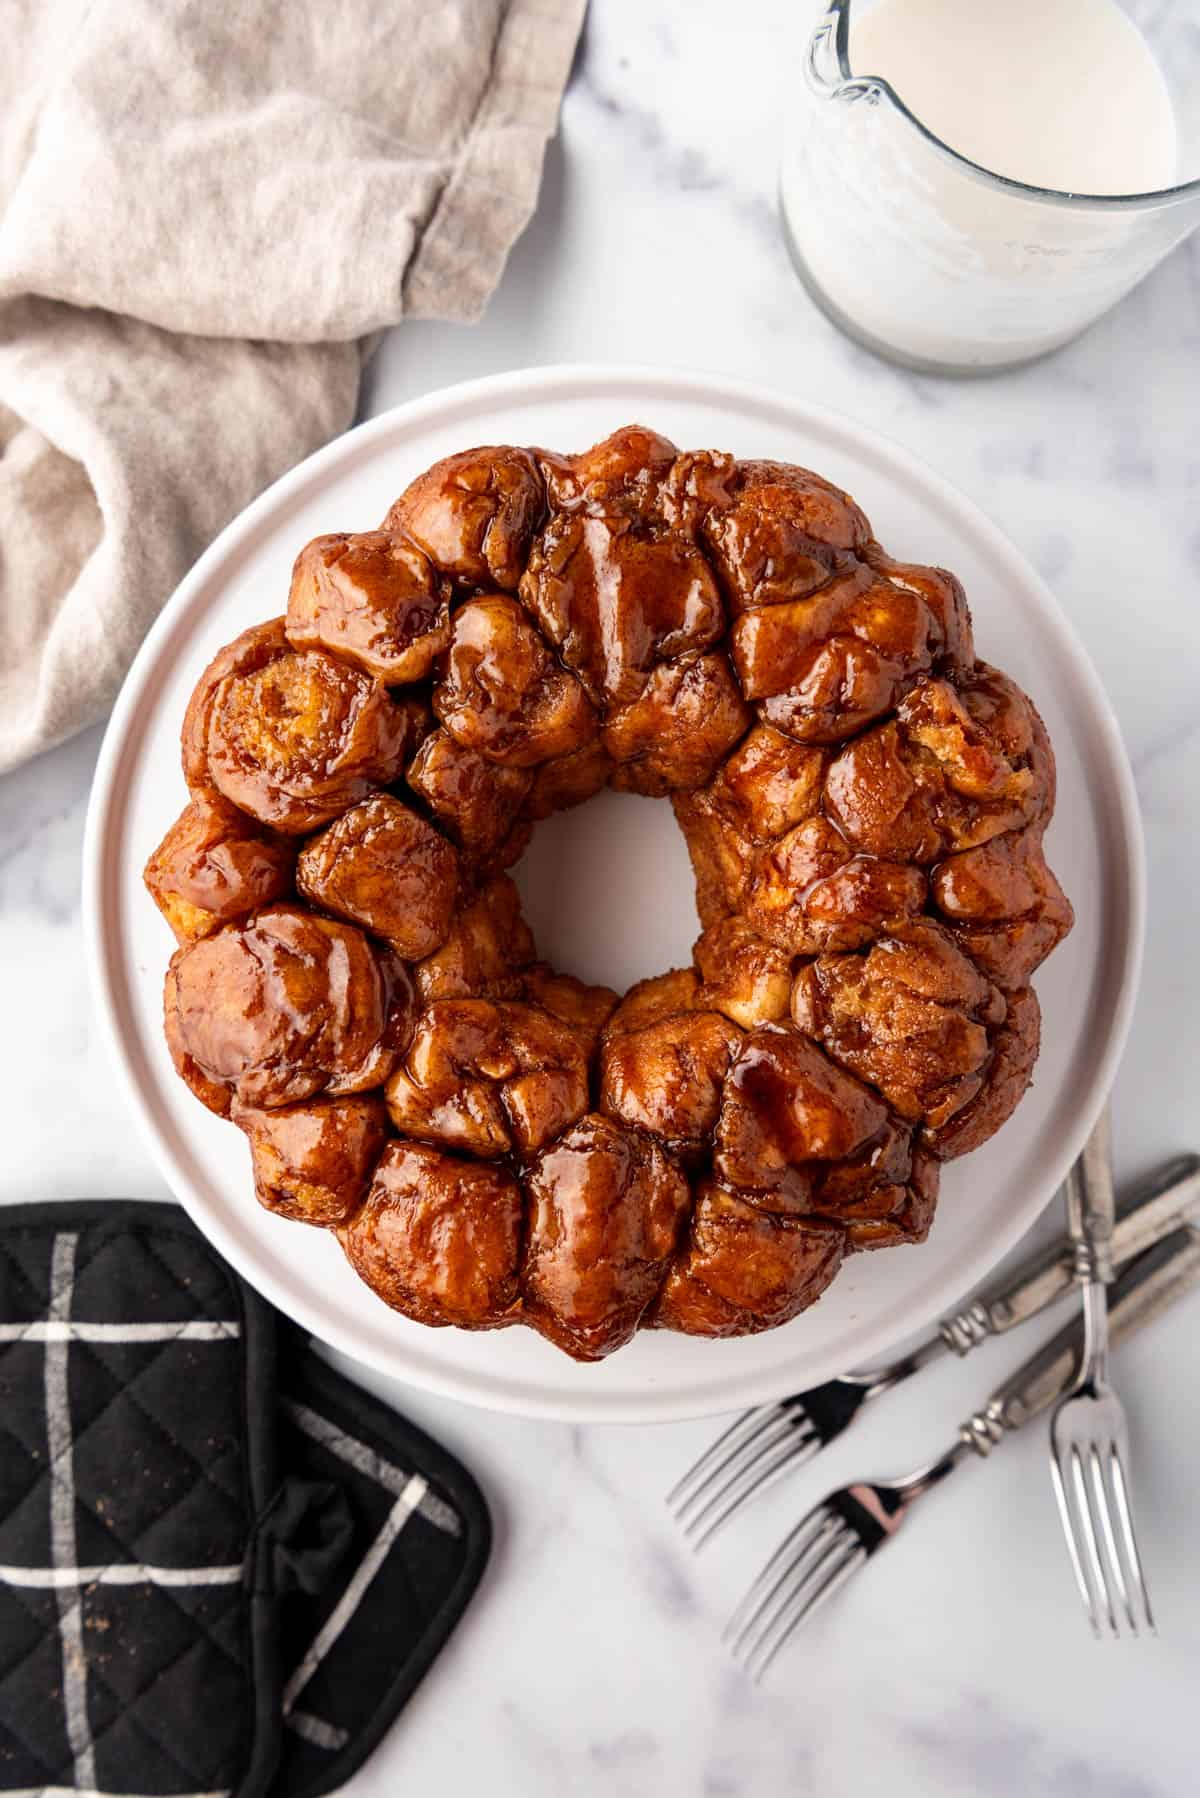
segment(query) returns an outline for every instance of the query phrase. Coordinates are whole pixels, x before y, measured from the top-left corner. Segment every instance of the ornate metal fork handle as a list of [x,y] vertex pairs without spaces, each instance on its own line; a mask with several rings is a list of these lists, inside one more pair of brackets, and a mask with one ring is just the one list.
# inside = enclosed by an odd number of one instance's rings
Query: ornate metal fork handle
[[988,1337],[1005,1333],[1025,1322],[1069,1292],[1080,1279],[1090,1279],[1092,1266],[1100,1265],[1100,1279],[1111,1279],[1113,1265],[1124,1266],[1200,1205],[1200,1157],[1190,1154],[1173,1158],[1136,1188],[1109,1232],[1106,1250],[1096,1251],[1062,1237],[1021,1264],[1014,1272],[941,1322],[938,1332],[947,1347],[963,1356]]
[[[993,1394],[987,1404],[960,1427],[975,1452],[986,1456],[1002,1437],[1044,1411],[1076,1384],[1084,1353],[1083,1333],[1078,1319],[1062,1329]],[[1111,1341],[1119,1342],[1165,1310],[1200,1278],[1200,1229],[1184,1227],[1154,1245],[1121,1272],[1112,1289],[1108,1306]]]
[[[984,1405],[961,1423],[957,1441],[937,1460],[897,1484],[895,1490],[904,1492],[903,1510],[948,1475],[971,1451],[984,1459],[1009,1435],[1048,1409],[1077,1384],[1086,1354],[1085,1326],[1077,1319],[1064,1326],[994,1391]],[[1200,1281],[1200,1228],[1184,1227],[1157,1242],[1124,1268],[1113,1286],[1108,1314],[1110,1341],[1118,1342],[1144,1326]]]
[[[1085,1355],[1085,1333],[1079,1318],[1068,1323],[995,1389],[987,1401],[960,1424],[957,1439],[944,1454],[891,1488],[904,1498],[890,1514],[876,1502],[871,1507],[883,1531],[892,1534],[910,1505],[950,1474],[971,1452],[984,1459],[1008,1436],[1048,1409],[1077,1383]],[[1124,1268],[1112,1291],[1109,1315],[1111,1340],[1116,1343],[1144,1325],[1200,1280],[1200,1228],[1185,1227],[1160,1240]]]
[[[869,1397],[890,1389],[939,1353],[943,1347],[965,1357],[989,1337],[1004,1334],[1037,1316],[1078,1284],[1093,1277],[1110,1282],[1115,1268],[1124,1267],[1200,1207],[1200,1155],[1186,1154],[1173,1157],[1136,1186],[1105,1233],[1104,1220],[1093,1220],[1094,1203],[1086,1197],[1073,1167],[1066,1188],[1069,1196],[1074,1185],[1079,1195],[1081,1226],[1073,1241],[1070,1234],[1058,1237],[938,1324],[938,1335],[889,1368],[842,1376],[869,1389]],[[1090,1142],[1084,1154],[1097,1152]]]

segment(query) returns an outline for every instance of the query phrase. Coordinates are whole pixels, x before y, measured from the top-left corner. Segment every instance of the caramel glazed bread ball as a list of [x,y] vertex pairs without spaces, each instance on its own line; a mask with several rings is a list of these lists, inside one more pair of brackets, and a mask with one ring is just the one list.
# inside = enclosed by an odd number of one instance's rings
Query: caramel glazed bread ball
[[[411,483],[376,531],[319,537],[298,555],[285,617],[253,627],[219,654],[197,684],[182,731],[189,804],[150,859],[144,878],[180,942],[166,977],[165,1030],[176,1068],[200,1099],[247,1134],[259,1201],[285,1217],[334,1229],[352,1266],[385,1302],[424,1324],[480,1329],[527,1323],[576,1359],[606,1356],[644,1326],[722,1337],[772,1329],[817,1300],[850,1252],[923,1240],[934,1216],[940,1162],[980,1145],[1008,1118],[1028,1085],[1040,1038],[1031,974],[1071,927],[1072,913],[1042,854],[1054,800],[1054,756],[1034,705],[1004,674],[976,659],[965,595],[952,574],[891,559],[852,500],[809,470],[715,453],[684,454],[652,431],[631,426],[574,458],[520,448],[479,448],[446,459]],[[538,820],[605,787],[670,798],[694,865],[701,930],[692,967],[642,982],[622,999],[541,965],[508,876]]]

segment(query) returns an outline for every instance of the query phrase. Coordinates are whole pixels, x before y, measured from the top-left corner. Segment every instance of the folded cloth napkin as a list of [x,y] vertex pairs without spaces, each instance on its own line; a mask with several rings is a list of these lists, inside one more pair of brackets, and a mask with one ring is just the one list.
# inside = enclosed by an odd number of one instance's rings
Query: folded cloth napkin
[[149,624],[202,547],[265,485],[352,421],[363,360],[377,332],[405,316],[477,319],[533,206],[586,0],[264,0],[242,7],[197,0],[7,0],[0,102],[0,771],[72,734],[106,709]]

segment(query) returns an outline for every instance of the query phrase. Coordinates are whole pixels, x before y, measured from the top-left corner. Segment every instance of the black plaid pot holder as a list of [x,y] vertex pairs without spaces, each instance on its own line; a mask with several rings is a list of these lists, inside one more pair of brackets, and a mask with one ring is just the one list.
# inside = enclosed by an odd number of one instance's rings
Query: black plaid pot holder
[[379,1741],[443,1644],[477,1585],[490,1548],[489,1516],[475,1481],[427,1437],[332,1371],[215,1253],[175,1206],[100,1202],[0,1209],[0,1794],[86,1793],[103,1798],[313,1798],[342,1784]]

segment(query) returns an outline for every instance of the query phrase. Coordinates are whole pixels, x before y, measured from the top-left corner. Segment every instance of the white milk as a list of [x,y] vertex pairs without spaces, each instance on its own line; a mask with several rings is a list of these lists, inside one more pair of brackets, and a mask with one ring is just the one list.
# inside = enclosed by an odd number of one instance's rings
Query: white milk
[[1152,191],[1170,184],[1176,168],[1175,117],[1163,76],[1142,36],[1113,0],[880,0],[869,10],[851,7],[851,62],[854,72],[885,78],[916,117],[954,150],[994,173],[1060,191],[1107,195]]
[[[1165,223],[1154,213],[1040,200],[981,177],[928,141],[884,94],[831,98],[799,79],[780,181],[785,223],[802,271],[832,312],[860,336],[919,364],[970,369],[1021,361],[1068,340],[1136,283],[1162,255]],[[1165,81],[1147,45],[1113,0],[880,0],[872,7],[856,0],[851,9],[851,66],[855,76],[886,79],[914,115],[946,145],[990,172],[1062,193],[1105,195],[1154,191],[1173,183],[1177,162],[1175,118]],[[830,86],[839,82],[826,45],[816,64]]]

